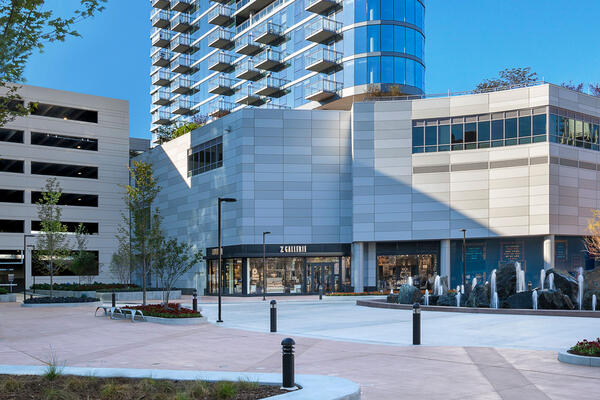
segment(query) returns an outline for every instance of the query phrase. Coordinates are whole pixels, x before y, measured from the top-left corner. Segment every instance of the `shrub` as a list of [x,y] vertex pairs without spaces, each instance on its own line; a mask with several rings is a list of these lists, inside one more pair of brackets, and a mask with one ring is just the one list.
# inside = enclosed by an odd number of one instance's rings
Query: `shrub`
[[191,385],[189,389],[189,393],[190,397],[194,399],[203,398],[210,394],[210,388],[208,384],[206,382],[202,381],[196,381]]
[[44,304],[65,303],[77,303],[96,302],[100,300],[98,298],[90,297],[35,297],[28,299],[24,300],[23,303],[28,304]]
[[65,381],[64,386],[67,390],[74,392],[84,392],[88,386],[88,380],[73,376],[69,376]]
[[130,398],[127,385],[122,385],[114,383],[106,383],[100,390],[100,398],[103,400],[125,400]]
[[585,340],[578,342],[575,346],[571,347],[570,352],[578,355],[589,356],[600,357],[600,337],[594,341]]
[[159,317],[164,318],[184,318],[203,317],[200,313],[187,308],[181,307],[175,303],[169,303],[167,309],[161,304],[138,305],[132,306],[126,306],[126,308],[133,309],[141,310],[145,316]]
[[236,385],[232,382],[226,381],[218,381],[214,386],[214,396],[216,399],[225,400],[233,398],[236,395],[237,391]]
[[[109,291],[116,290],[114,291],[125,290],[141,290],[139,286],[133,284],[105,283],[94,282],[90,284],[66,283],[53,283],[53,290],[80,291],[92,291],[105,290]],[[41,284],[36,284],[31,286],[31,290],[50,290],[50,284],[45,283]]]
[[66,391],[53,388],[49,388],[44,391],[44,400],[76,400],[76,396],[71,393]]
[[4,288],[0,288],[0,295],[8,294],[9,293],[8,290],[7,290]]
[[237,387],[239,391],[243,392],[251,390],[257,389],[259,386],[258,382],[252,381],[248,379],[240,379],[237,383]]

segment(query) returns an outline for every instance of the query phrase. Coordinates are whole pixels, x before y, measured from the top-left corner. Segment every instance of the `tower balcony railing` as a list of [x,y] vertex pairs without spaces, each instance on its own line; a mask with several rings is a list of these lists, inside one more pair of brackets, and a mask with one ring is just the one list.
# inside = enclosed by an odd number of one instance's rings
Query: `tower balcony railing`
[[268,45],[274,45],[282,42],[285,37],[283,33],[283,28],[281,25],[273,23],[272,21],[268,21],[257,26],[254,31],[254,36],[256,42]]
[[171,10],[179,12],[184,12],[188,11],[192,9],[195,3],[195,0],[171,0]]
[[192,45],[192,39],[190,35],[184,34],[179,34],[172,39],[170,47],[171,51],[178,53],[186,53],[191,52],[195,49]]
[[247,84],[240,88],[240,90],[236,93],[235,100],[237,104],[242,104],[254,106],[263,105],[264,101],[255,91],[252,84]]
[[151,16],[151,23],[153,27],[158,28],[168,28],[170,24],[170,20],[172,16],[172,14],[170,11],[158,9]]
[[209,115],[214,118],[220,118],[230,113],[233,108],[235,107],[235,103],[229,102],[222,98],[212,101],[209,105]]
[[323,15],[329,14],[332,11],[339,9],[343,7],[343,0],[306,0],[305,5],[305,11]]
[[267,76],[259,81],[254,85],[255,93],[259,95],[264,96],[276,98],[283,96],[285,93],[284,86],[289,82],[288,80]]
[[236,2],[236,10],[234,16],[242,18],[248,18],[252,14],[256,14],[256,12],[261,10],[267,6],[275,0],[243,0]]
[[209,47],[217,48],[227,50],[233,48],[234,44],[233,37],[234,35],[232,31],[222,28],[217,28],[210,33],[207,37],[207,40]]
[[342,53],[328,48],[315,48],[306,55],[306,69],[312,71],[322,73],[329,72],[341,68]]
[[233,63],[235,58],[234,56],[223,51],[219,51],[209,56],[208,60],[208,69],[213,71],[226,72],[233,70]]
[[164,67],[169,65],[172,54],[173,53],[168,50],[164,49],[161,49],[152,56],[152,65],[155,66]]
[[234,92],[233,86],[237,83],[237,80],[223,76],[220,74],[209,80],[208,85],[208,89],[209,93],[217,94],[220,95],[231,96]]
[[193,81],[186,77],[180,76],[176,78],[171,82],[171,91],[172,93],[183,94],[187,94],[192,92],[192,89]]
[[179,13],[171,18],[170,25],[171,30],[178,32],[188,32],[192,30],[193,26],[193,19],[191,15],[183,13]]
[[192,66],[196,60],[194,57],[184,54],[180,54],[171,64],[171,68],[172,72],[184,74],[188,74],[194,72],[195,69]]
[[154,112],[152,115],[152,122],[153,124],[162,125],[166,125],[170,124],[171,114],[170,112],[162,110],[161,110]]
[[152,95],[152,104],[157,105],[166,105],[170,104],[171,100],[171,93],[169,90],[165,89],[160,89]]
[[235,53],[242,54],[252,56],[258,53],[264,49],[261,45],[257,44],[252,33],[247,34],[242,36],[237,39],[235,43]]
[[217,25],[225,27],[230,25],[233,21],[234,8],[224,5],[219,4],[207,13],[207,19],[210,24]]
[[187,115],[193,114],[192,108],[193,108],[194,103],[191,99],[187,98],[183,97],[185,98],[180,97],[174,101],[171,107],[172,109],[172,113],[174,114]]
[[271,71],[279,71],[286,67],[283,61],[284,56],[282,52],[276,50],[268,49],[254,57],[255,66],[259,69]]
[[168,48],[171,40],[173,36],[173,32],[163,29],[157,29],[151,37],[151,42],[153,46],[158,47],[164,48]]
[[307,100],[320,102],[331,99],[337,96],[343,87],[342,83],[331,80],[321,78],[319,79],[308,83],[305,88],[305,97]]
[[244,80],[253,81],[260,79],[263,75],[262,71],[255,67],[254,62],[250,59],[247,58],[235,66],[236,71],[235,72],[236,78]]
[[343,24],[340,22],[324,17],[320,16],[309,22],[305,27],[306,40],[318,43],[324,43],[324,44],[336,41],[341,38],[341,31]]
[[168,10],[170,7],[170,1],[168,0],[152,0],[152,7],[158,9],[164,9]]
[[170,71],[162,70],[164,69],[159,69],[151,75],[151,81],[153,85],[162,86],[169,86],[172,78],[172,75]]

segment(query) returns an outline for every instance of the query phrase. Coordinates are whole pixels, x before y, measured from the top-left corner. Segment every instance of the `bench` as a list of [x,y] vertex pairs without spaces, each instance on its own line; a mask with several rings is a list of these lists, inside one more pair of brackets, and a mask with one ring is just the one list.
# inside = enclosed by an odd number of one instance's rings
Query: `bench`
[[110,319],[127,318],[130,314],[131,320],[133,323],[137,314],[141,319],[141,320],[145,321],[145,317],[141,310],[127,308],[115,307],[108,305],[102,305],[97,307],[95,312],[95,316],[97,316],[97,311],[101,308],[104,312],[105,316],[109,315]]
[[114,312],[117,307],[114,307],[110,305],[101,305],[96,308],[95,313],[94,315],[97,316],[97,312],[100,308],[101,309],[104,311],[104,316],[106,316],[110,314],[112,316]]

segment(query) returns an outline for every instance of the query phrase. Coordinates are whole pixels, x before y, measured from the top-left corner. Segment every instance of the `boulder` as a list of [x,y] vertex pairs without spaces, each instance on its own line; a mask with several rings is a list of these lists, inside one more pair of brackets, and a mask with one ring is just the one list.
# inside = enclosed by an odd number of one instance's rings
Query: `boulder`
[[500,303],[502,308],[519,309],[533,309],[532,291],[527,291],[523,292],[516,293],[511,295]]
[[[438,300],[439,296],[434,295],[430,295],[429,298],[429,305],[434,306],[432,305],[437,305]],[[422,304],[425,304],[425,297],[423,296],[422,300]]]
[[555,269],[551,269],[546,272],[547,277],[550,273],[554,273],[554,286],[556,290],[561,290],[562,294],[567,295],[570,299],[572,303],[577,303],[578,287],[578,283],[576,279],[567,273],[562,271],[558,271]]
[[569,310],[573,310],[573,305],[568,296],[563,295],[560,290],[545,290],[541,291],[538,291],[538,309],[550,309]]
[[412,285],[404,284],[399,288],[398,293],[398,303],[403,304],[412,304],[420,302],[422,295],[420,290],[416,287]]
[[386,300],[388,304],[389,303],[398,303],[398,295],[394,294],[395,295],[388,295]]
[[471,292],[468,297],[466,301],[466,307],[478,307],[489,308],[490,304],[490,299],[488,291],[486,287],[481,285],[477,285]]
[[[437,301],[437,305],[440,306],[447,306],[456,307],[456,293],[449,293],[438,297]],[[467,297],[464,295],[461,296],[461,301],[460,306],[462,307],[466,306]]]
[[595,293],[597,299],[596,310],[600,312],[600,290],[589,290],[584,293],[583,308],[586,310],[592,310],[592,297]]
[[516,293],[516,270],[514,264],[503,264],[496,272],[496,288],[498,295],[499,303],[502,304],[502,301],[506,299],[510,296]]

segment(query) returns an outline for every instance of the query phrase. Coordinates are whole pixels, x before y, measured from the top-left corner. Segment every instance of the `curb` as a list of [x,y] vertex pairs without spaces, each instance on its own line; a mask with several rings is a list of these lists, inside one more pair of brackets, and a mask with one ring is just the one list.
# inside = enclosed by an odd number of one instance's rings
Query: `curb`
[[76,307],[89,305],[92,306],[97,306],[101,304],[103,304],[99,301],[95,302],[90,302],[68,303],[57,303],[31,304],[21,303],[21,307],[33,308],[56,307]]
[[566,351],[560,351],[558,354],[558,360],[561,362],[576,365],[591,367],[600,367],[600,357],[584,356],[579,355],[571,354]]
[[174,318],[163,318],[159,317],[145,316],[147,322],[155,323],[167,325],[197,325],[201,324],[208,323],[206,316],[200,317]]
[[[132,378],[143,378],[181,380],[203,380],[213,382],[225,380],[230,381],[245,380],[266,385],[281,386],[281,375],[274,373],[253,373],[241,372],[207,371],[162,370],[144,369],[112,368],[63,367],[61,373],[65,375],[90,376],[105,378],[117,377]],[[343,378],[318,375],[296,375],[296,384],[302,389],[295,391],[271,397],[264,400],[360,400],[360,385]],[[43,375],[48,369],[44,366],[0,365],[0,374],[27,375]]]

